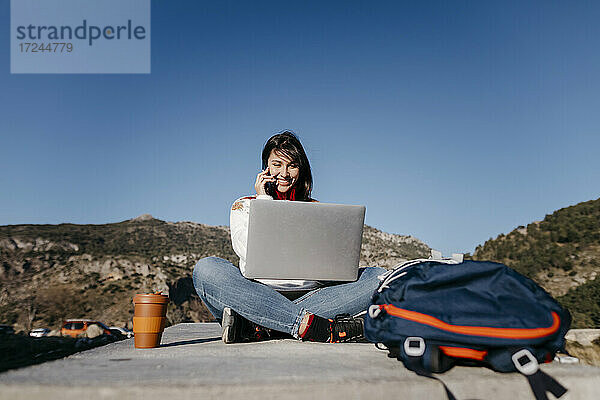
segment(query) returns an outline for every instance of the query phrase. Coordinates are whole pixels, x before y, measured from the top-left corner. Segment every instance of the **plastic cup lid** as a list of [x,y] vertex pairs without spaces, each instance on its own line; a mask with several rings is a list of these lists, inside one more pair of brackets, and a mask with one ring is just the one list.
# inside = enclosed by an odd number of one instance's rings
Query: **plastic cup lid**
[[133,303],[144,303],[161,304],[165,304],[169,303],[169,297],[159,292],[151,294],[136,294],[133,299]]

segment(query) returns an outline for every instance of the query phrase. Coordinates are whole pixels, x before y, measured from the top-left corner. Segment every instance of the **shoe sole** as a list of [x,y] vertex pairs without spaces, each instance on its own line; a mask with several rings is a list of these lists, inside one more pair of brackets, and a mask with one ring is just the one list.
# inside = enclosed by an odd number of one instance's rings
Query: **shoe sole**
[[222,323],[222,341],[226,344],[230,344],[235,342],[235,335],[234,326],[235,318],[234,311],[228,307],[223,308]]
[[[359,324],[362,326],[361,333],[350,337],[348,337],[340,338],[339,336],[337,341],[333,341],[333,334],[331,338],[330,337],[330,342],[335,343],[368,343],[364,335],[364,320]],[[352,317],[356,319],[358,317]]]

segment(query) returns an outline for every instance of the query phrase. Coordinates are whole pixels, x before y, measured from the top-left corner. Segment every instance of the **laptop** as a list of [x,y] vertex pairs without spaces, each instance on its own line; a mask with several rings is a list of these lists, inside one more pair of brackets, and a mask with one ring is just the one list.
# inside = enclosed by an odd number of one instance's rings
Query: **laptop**
[[353,281],[357,280],[365,212],[365,207],[357,205],[346,205],[312,202],[279,201],[256,199],[250,202],[246,263],[244,277],[252,279],[269,279],[333,281]]

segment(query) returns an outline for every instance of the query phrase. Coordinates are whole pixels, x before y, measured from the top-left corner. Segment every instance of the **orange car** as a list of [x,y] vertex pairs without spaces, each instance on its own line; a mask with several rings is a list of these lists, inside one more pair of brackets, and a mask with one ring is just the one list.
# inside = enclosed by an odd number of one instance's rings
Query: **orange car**
[[61,333],[63,336],[66,335],[73,337],[77,337],[77,335],[84,333],[88,328],[90,326],[95,324],[99,326],[103,329],[104,333],[110,335],[111,333],[108,327],[101,322],[93,320],[85,319],[67,319],[64,323],[61,329]]

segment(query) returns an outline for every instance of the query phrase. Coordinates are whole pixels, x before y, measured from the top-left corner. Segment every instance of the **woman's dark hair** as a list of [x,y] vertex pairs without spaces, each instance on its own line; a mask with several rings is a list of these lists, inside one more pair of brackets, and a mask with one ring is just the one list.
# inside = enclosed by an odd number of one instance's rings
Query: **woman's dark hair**
[[[299,165],[299,178],[295,185],[295,196],[297,201],[311,201],[312,179],[310,164],[302,145],[294,133],[289,131],[285,131],[271,137],[264,146],[262,152],[262,170],[266,169],[268,165],[268,160],[270,155],[273,150],[289,158]],[[274,197],[274,193],[268,193],[275,189],[267,189],[268,194]]]

